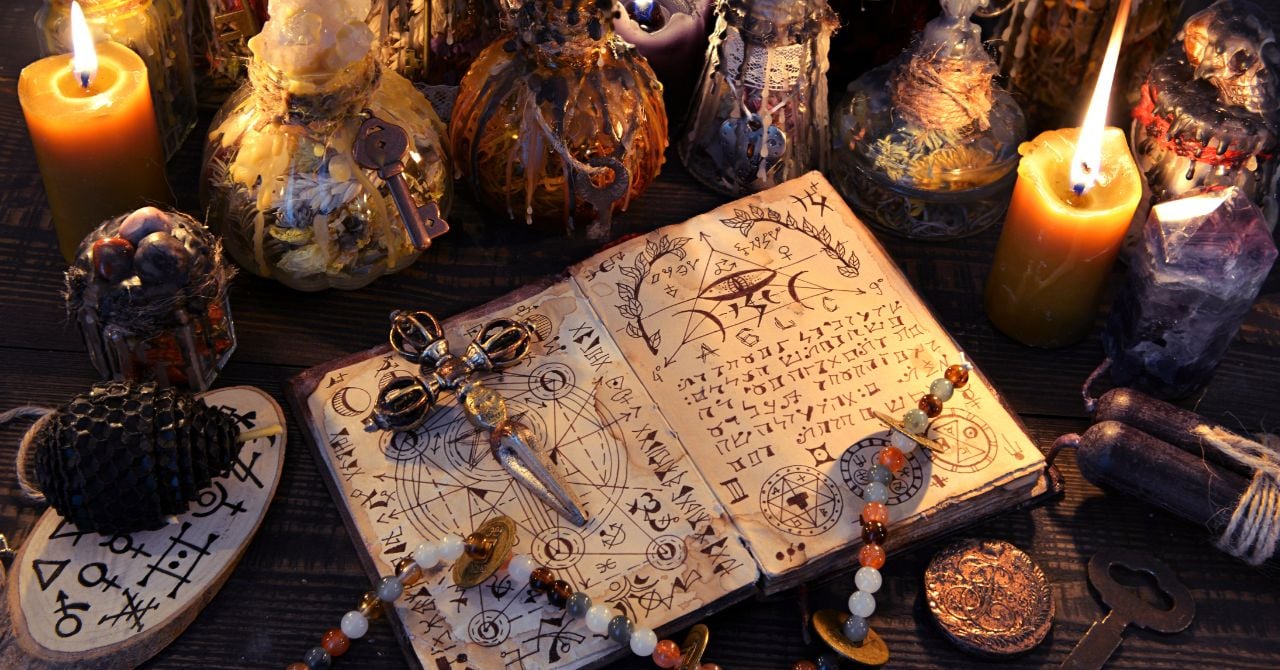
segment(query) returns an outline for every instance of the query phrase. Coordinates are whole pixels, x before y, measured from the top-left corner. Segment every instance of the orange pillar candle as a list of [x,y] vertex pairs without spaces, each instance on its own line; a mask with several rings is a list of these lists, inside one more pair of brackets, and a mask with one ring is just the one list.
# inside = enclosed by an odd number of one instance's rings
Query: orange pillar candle
[[[93,56],[82,49],[94,47],[90,37],[86,46],[77,41],[76,67],[71,53],[47,57],[22,69],[18,84],[18,94],[43,179],[61,251],[71,261],[81,240],[103,220],[146,204],[174,202],[165,175],[164,158],[150,94],[146,67],[139,56],[123,45],[107,42],[96,45],[96,72],[91,71]],[[88,38],[87,25],[82,33]]]
[[1081,195],[1075,193],[1070,167],[1081,129],[1050,130],[1018,148],[1023,157],[986,292],[987,315],[999,329],[1024,344],[1048,347],[1065,346],[1081,339],[1092,327],[1100,294],[1142,194],[1142,181],[1122,130],[1110,126],[1103,131],[1101,167],[1096,184]]

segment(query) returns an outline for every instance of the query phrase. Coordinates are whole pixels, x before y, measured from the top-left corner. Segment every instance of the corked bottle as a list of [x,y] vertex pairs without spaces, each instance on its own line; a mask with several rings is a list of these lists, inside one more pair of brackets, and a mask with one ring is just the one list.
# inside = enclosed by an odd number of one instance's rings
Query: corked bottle
[[644,57],[613,32],[614,4],[609,0],[528,0],[514,17],[516,33],[493,43],[481,53],[461,83],[450,121],[450,137],[457,171],[481,201],[513,220],[537,226],[548,232],[570,233],[585,228],[586,237],[602,241],[611,237],[611,216],[641,194],[658,174],[667,144],[667,118],[660,85]]
[[763,190],[816,169],[825,169],[828,147],[827,52],[838,19],[825,0],[727,0],[719,6],[703,73],[680,148],[681,159],[692,175],[708,187],[732,197]]

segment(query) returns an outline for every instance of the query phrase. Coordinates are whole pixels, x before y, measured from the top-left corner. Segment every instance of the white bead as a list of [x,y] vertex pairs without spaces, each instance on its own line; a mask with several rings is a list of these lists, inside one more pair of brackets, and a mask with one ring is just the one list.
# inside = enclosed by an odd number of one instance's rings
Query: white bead
[[848,606],[851,614],[865,618],[871,617],[875,610],[876,604],[874,596],[870,593],[864,591],[858,590],[851,595],[848,601]]
[[629,643],[632,652],[638,656],[648,656],[652,655],[658,642],[658,638],[653,630],[646,628],[637,628],[633,630]]
[[855,582],[857,589],[869,593],[874,593],[878,591],[882,585],[882,577],[880,573],[876,568],[865,566],[859,569],[855,575]]
[[461,557],[464,551],[464,542],[462,538],[454,534],[446,534],[438,541],[439,556],[442,560],[451,563]]
[[529,556],[521,554],[511,559],[508,568],[508,573],[518,588],[523,588],[527,586],[532,571],[537,568],[535,561]]
[[586,623],[588,628],[592,633],[599,634],[606,634],[610,620],[615,616],[615,611],[607,605],[601,603],[593,605],[588,611],[586,617]]
[[425,541],[417,545],[413,553],[413,558],[416,564],[423,570],[429,570],[437,566],[440,562],[439,549],[435,542]]
[[367,618],[358,611],[353,610],[348,612],[342,617],[340,625],[342,633],[351,639],[358,639],[362,637],[367,633],[369,626]]
[[917,443],[909,437],[900,431],[894,430],[891,437],[891,442],[893,446],[901,451],[905,455],[909,454],[917,448]]

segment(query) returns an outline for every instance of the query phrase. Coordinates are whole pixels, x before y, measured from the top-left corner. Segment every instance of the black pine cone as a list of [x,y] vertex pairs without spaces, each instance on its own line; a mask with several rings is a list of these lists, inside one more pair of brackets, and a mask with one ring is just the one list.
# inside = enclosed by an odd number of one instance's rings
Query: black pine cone
[[47,420],[33,441],[36,482],[53,508],[81,530],[103,533],[125,533],[162,527],[169,515],[181,514],[214,477],[226,474],[240,446],[238,425],[230,415],[185,392],[148,383],[109,382],[95,385],[90,392],[76,397]]

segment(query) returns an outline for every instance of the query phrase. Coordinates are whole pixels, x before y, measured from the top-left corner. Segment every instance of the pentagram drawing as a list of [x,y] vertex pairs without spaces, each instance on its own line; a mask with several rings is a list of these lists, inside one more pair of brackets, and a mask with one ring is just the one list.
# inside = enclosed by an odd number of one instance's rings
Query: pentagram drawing
[[839,521],[843,507],[843,497],[832,480],[819,470],[805,465],[793,465],[778,470],[765,481],[760,492],[761,509],[765,517],[775,528],[791,534],[802,536],[813,536],[826,532]]
[[[870,481],[870,470],[877,452],[892,444],[887,438],[875,436],[866,438],[851,445],[840,458],[840,470],[843,481],[853,493],[859,497],[864,496],[864,488]],[[919,449],[907,458],[905,469],[893,478],[888,487],[890,494],[885,504],[896,505],[910,500],[921,490],[925,477],[919,457]]]
[[987,423],[976,415],[962,408],[954,408],[947,411],[932,421],[928,429],[928,436],[945,446],[945,452],[932,454],[932,462],[937,466],[956,473],[969,473],[978,471],[993,463],[997,455],[998,441],[996,434]]

